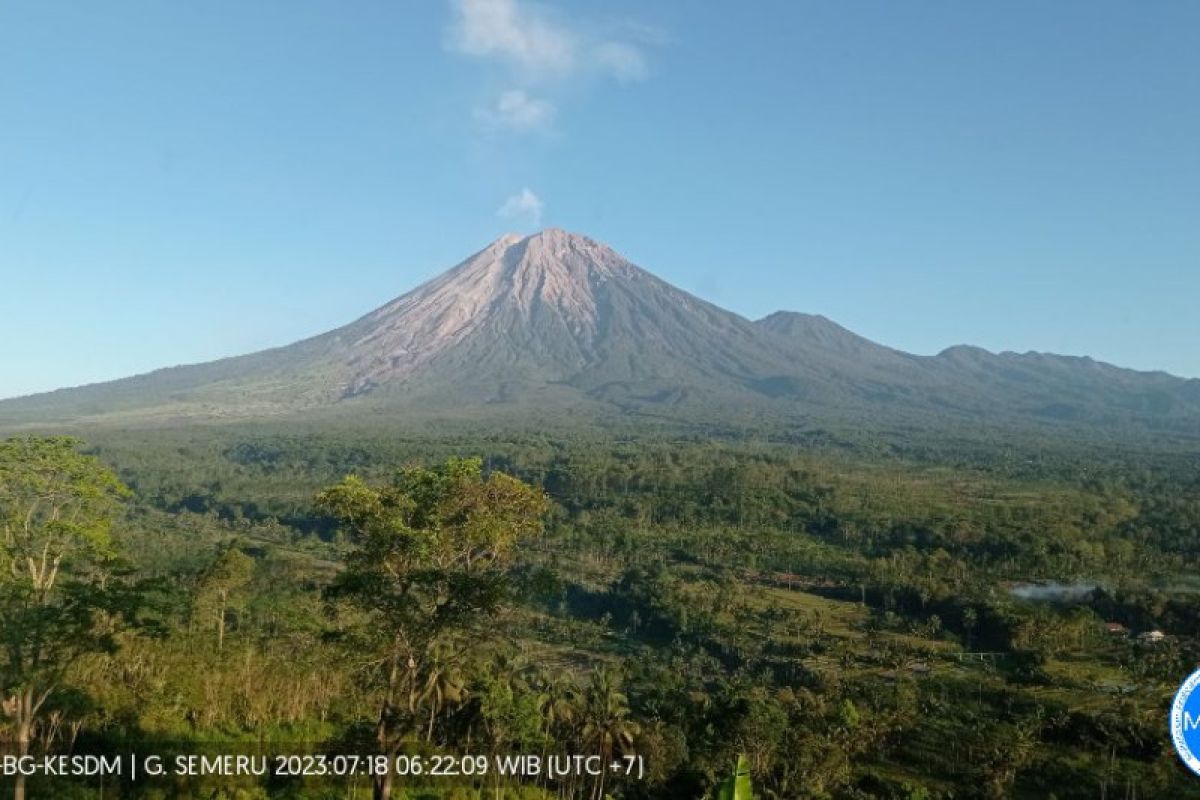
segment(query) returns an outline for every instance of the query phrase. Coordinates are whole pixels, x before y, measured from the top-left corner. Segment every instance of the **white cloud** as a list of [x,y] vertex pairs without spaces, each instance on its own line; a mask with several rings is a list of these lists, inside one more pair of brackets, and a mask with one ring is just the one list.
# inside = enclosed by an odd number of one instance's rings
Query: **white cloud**
[[540,227],[544,202],[526,186],[519,193],[509,196],[497,211],[499,217],[518,219],[527,222],[534,227]]
[[522,6],[515,0],[455,0],[456,18],[450,29],[449,45],[452,49],[471,56],[499,58],[533,73],[569,73],[573,67],[578,46],[569,30],[552,22],[541,12]]
[[502,93],[492,105],[476,108],[474,114],[477,120],[487,128],[496,129],[507,129],[521,132],[540,131],[545,132],[551,128],[555,113],[555,106],[547,100],[531,97],[524,90],[512,89]]
[[648,73],[646,59],[641,49],[631,42],[598,38],[581,23],[550,12],[542,6],[522,0],[452,0],[455,12],[454,19],[448,31],[447,45],[450,50],[474,57],[498,60],[519,70],[524,77],[533,80],[569,77],[581,73],[597,73],[623,81],[644,79]]

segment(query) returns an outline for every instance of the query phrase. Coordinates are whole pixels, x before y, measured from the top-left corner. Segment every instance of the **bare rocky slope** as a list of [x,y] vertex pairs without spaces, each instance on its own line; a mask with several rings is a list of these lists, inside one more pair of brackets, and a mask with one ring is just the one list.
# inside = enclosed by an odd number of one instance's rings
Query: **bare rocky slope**
[[697,298],[640,269],[608,247],[586,237],[552,229],[527,237],[506,235],[447,272],[344,327],[289,346],[204,364],[169,368],[132,378],[0,402],[0,425],[170,424],[206,419],[242,419],[332,413],[385,415],[516,414],[634,415],[675,419],[767,418],[780,420],[830,417],[906,423],[949,416],[998,422],[1042,421],[1083,426],[1136,425],[1200,433],[1200,381],[1122,369],[1087,359],[1040,354],[997,354],[960,346],[931,357],[914,356],[873,343],[819,316],[779,311],[756,323]]

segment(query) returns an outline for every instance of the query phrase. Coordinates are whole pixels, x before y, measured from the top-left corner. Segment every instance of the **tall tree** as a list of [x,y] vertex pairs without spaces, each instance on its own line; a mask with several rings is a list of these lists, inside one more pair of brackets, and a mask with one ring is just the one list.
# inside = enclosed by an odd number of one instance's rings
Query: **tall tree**
[[[354,475],[318,494],[317,505],[338,519],[356,546],[331,590],[331,596],[346,598],[367,613],[366,632],[381,698],[375,738],[382,754],[396,755],[405,738],[418,735],[418,706],[432,669],[446,658],[447,646],[469,632],[474,640],[491,632],[487,624],[500,610],[508,593],[507,563],[519,539],[540,533],[549,502],[543,492],[501,472],[484,476],[480,459],[452,459],[435,468],[407,468],[400,471],[390,485],[375,489]],[[375,779],[374,795],[377,800],[389,798],[392,784],[390,772]]]
[[[66,437],[30,438],[8,439],[0,443],[0,642],[4,656],[0,671],[2,707],[12,726],[16,755],[28,756],[35,723],[52,695],[62,688],[66,670],[84,654],[113,648],[115,593],[111,575],[115,554],[111,538],[111,524],[119,501],[130,493],[114,475],[96,459],[78,452],[78,442]],[[21,800],[25,797],[25,778],[16,776],[14,798]]]
[[627,697],[621,692],[617,675],[607,668],[595,671],[584,695],[584,724],[582,733],[585,742],[600,757],[603,767],[594,787],[593,796],[596,800],[603,797],[607,765],[614,755],[631,752],[634,738],[638,731],[638,725],[632,720]]
[[238,547],[231,545],[222,550],[205,571],[200,575],[194,602],[194,613],[201,619],[212,624],[217,634],[217,652],[223,651],[228,615],[253,576],[255,561]]

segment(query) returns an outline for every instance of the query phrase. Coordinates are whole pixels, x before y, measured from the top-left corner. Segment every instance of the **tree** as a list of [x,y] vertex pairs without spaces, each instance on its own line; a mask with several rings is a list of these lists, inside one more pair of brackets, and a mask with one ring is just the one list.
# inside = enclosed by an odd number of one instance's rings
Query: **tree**
[[[474,643],[489,632],[488,623],[500,610],[508,596],[509,582],[505,568],[519,539],[540,533],[549,504],[543,492],[501,472],[484,476],[480,459],[452,459],[435,468],[407,468],[399,471],[390,485],[377,489],[352,475],[317,495],[317,505],[340,521],[355,546],[329,595],[347,599],[366,613],[364,646],[369,648],[380,697],[375,739],[381,753],[395,755],[407,736],[418,735],[418,704],[428,685],[430,670],[449,659],[457,641],[470,631]],[[373,796],[379,800],[390,797],[391,774],[376,777]]]
[[226,630],[227,618],[231,603],[249,583],[253,575],[255,561],[235,546],[229,546],[220,553],[214,561],[200,576],[195,602],[195,612],[201,618],[211,621],[217,633],[217,650],[222,652]]
[[[35,723],[50,697],[62,688],[67,669],[85,654],[113,649],[118,594],[110,575],[116,559],[111,537],[111,523],[119,502],[130,493],[114,474],[93,457],[79,453],[77,440],[63,437],[42,438],[28,437],[0,441],[0,526],[3,536],[0,546],[0,643],[4,657],[0,678],[3,713],[11,720],[17,756],[28,756]],[[22,800],[25,794],[25,778],[16,776],[14,798]]]
[[543,719],[547,735],[551,737],[563,733],[574,723],[579,712],[579,688],[572,674],[564,670],[560,670],[542,677],[536,702]]
[[962,626],[966,633],[967,640],[966,645],[969,651],[973,643],[972,635],[978,623],[978,612],[972,607],[966,607],[962,613]]
[[461,704],[467,695],[466,683],[459,666],[450,658],[443,658],[441,653],[435,648],[426,670],[421,699],[429,708],[428,727],[426,733],[426,740],[431,742],[437,714],[441,713],[447,706]]
[[[584,694],[584,713],[583,738],[605,765],[618,753],[628,753],[632,749],[633,739],[638,731],[638,725],[631,719],[628,698],[620,691],[618,677],[608,669],[602,669],[593,673],[591,681]],[[602,797],[607,769],[602,769],[593,796],[598,799]]]

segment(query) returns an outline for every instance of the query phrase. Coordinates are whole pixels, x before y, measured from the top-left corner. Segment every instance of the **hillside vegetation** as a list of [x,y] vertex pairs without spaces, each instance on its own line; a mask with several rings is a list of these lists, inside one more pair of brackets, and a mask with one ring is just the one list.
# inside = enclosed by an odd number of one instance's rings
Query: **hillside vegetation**
[[[96,435],[86,448],[131,490],[112,519],[107,606],[97,607],[86,629],[103,636],[75,652],[31,728],[30,751],[112,753],[134,749],[185,752],[277,744],[289,750],[418,754],[596,753],[642,756],[646,775],[520,781],[500,776],[396,779],[392,797],[711,797],[744,755],[758,796],[787,798],[1190,797],[1200,792],[1171,750],[1163,717],[1173,691],[1200,659],[1200,601],[1194,577],[1200,552],[1200,466],[1193,455],[1136,456],[1063,446],[987,455],[968,450],[918,454],[764,442],[512,434],[417,436],[379,430],[360,433],[238,428]],[[366,797],[371,781],[356,779],[198,779],[104,787],[104,797]],[[96,781],[32,778],[29,796],[100,797]],[[70,574],[81,587],[98,574],[74,560]],[[1136,638],[1151,629],[1167,634],[1155,644]],[[5,464],[15,471],[25,456],[9,451]]]

